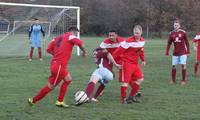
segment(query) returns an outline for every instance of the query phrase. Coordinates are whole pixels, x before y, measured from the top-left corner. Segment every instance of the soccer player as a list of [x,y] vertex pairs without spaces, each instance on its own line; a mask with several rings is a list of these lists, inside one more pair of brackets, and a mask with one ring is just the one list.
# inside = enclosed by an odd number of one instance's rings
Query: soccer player
[[48,44],[47,52],[52,55],[51,66],[50,65],[51,74],[48,79],[48,81],[46,85],[32,98],[28,98],[30,99],[28,101],[30,105],[32,105],[36,103],[44,97],[54,88],[63,80],[63,82],[60,89],[59,95],[56,102],[56,106],[63,107],[67,107],[69,106],[64,103],[64,97],[67,91],[67,89],[72,79],[70,74],[68,70],[68,63],[70,59],[73,47],[75,45],[79,46],[83,53],[82,55],[85,56],[86,53],[84,48],[82,40],[78,39],[77,37],[78,29],[75,27],[70,27],[67,32],[63,34],[58,36]]
[[[103,90],[107,84],[113,80],[113,70],[112,72],[113,63],[116,67],[120,68],[120,65],[116,63],[111,54],[105,49],[101,48],[97,48],[96,50],[95,48],[94,54],[95,62],[97,66],[97,68],[93,73],[88,84],[86,89],[86,93],[89,99],[90,97],[92,101],[97,102],[98,102],[97,98]],[[91,95],[94,90],[95,86],[95,85],[98,81],[100,83],[99,87],[94,96],[94,97],[91,98]],[[99,90],[100,89],[102,90]]]
[[185,85],[187,81],[186,78],[186,66],[187,56],[190,52],[189,42],[187,38],[186,33],[184,30],[180,29],[181,25],[179,20],[175,20],[174,23],[174,30],[170,32],[170,35],[167,43],[166,52],[166,56],[169,56],[169,52],[171,44],[173,43],[174,45],[174,49],[172,59],[172,67],[171,74],[172,80],[171,78],[170,84],[175,84],[176,82],[176,66],[179,64],[181,64],[182,68],[182,78],[181,85]]
[[39,21],[36,17],[35,22],[33,25],[32,24],[29,30],[29,38],[31,45],[31,49],[29,55],[29,61],[32,61],[33,54],[34,48],[38,48],[38,56],[41,61],[42,61],[42,57],[41,44],[41,38],[42,40],[41,36],[41,32],[44,38],[45,37],[45,33],[42,26],[39,24]]
[[198,68],[200,61],[200,31],[195,37],[193,40],[194,45],[194,49],[196,54],[195,66],[194,67],[195,77],[197,77],[198,73]]
[[[122,79],[120,79],[121,84],[122,82],[121,89],[121,101],[122,103],[126,103],[139,102],[136,98],[136,95],[143,80],[144,79],[143,74],[138,62],[140,58],[142,62],[142,66],[145,66],[146,62],[145,61],[144,54],[144,50],[143,48],[145,43],[144,38],[141,37],[142,33],[142,28],[140,25],[136,25],[133,29],[133,33],[134,35],[130,37],[125,41],[121,43],[119,48],[117,48],[113,54],[113,56],[115,59],[119,57],[122,57]],[[127,93],[128,85],[130,85],[132,89],[129,95],[129,97],[127,97]]]

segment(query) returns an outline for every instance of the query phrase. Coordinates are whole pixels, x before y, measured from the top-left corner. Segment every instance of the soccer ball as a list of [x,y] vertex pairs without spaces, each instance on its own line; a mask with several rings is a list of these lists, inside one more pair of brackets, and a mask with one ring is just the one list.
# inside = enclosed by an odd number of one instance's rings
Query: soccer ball
[[78,105],[79,105],[87,101],[88,99],[87,94],[83,91],[80,91],[76,92],[76,93],[74,97],[75,97],[75,104]]

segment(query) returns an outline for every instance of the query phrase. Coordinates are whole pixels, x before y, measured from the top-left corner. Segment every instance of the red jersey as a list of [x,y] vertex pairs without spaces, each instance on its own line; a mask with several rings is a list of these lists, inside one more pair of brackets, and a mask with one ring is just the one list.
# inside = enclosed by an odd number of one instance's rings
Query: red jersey
[[170,36],[169,37],[167,46],[166,50],[166,54],[169,54],[169,50],[172,43],[174,44],[174,49],[173,54],[174,56],[178,56],[186,54],[189,54],[190,53],[189,42],[187,38],[186,33],[184,30],[179,29],[178,31],[174,31],[170,32]]
[[127,62],[134,64],[138,64],[139,57],[142,61],[145,61],[144,54],[144,50],[143,48],[145,43],[144,38],[140,38],[140,41],[137,41],[134,36],[132,36],[128,38],[127,41],[125,41],[121,43],[119,48],[113,53],[114,58],[116,58],[121,55],[123,55],[122,60],[122,61]]
[[94,53],[95,62],[98,68],[99,67],[104,67],[108,69],[112,72],[113,72],[112,69],[113,65],[109,60],[107,57],[109,53],[102,50],[104,49],[101,48],[97,48]]
[[198,33],[193,40],[193,42],[197,43],[197,47],[196,56],[198,61],[200,61],[200,33]]
[[57,61],[61,63],[62,65],[66,66],[68,64],[69,60],[71,57],[72,50],[74,45],[81,46],[83,45],[83,41],[79,39],[75,36],[73,35],[69,35],[71,34],[67,32],[63,34],[59,36],[58,36],[52,41],[48,44],[47,52],[53,55],[52,61]]

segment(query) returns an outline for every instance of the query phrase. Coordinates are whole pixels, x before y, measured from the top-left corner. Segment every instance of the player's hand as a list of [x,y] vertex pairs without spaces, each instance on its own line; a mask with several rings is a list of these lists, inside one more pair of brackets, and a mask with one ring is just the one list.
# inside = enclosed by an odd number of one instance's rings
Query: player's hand
[[142,63],[142,67],[143,67],[147,64],[146,63],[144,60]]

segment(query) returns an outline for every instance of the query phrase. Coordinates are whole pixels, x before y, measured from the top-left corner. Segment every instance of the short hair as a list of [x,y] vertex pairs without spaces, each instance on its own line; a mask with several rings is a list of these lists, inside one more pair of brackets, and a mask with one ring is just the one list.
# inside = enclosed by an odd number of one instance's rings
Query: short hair
[[142,26],[140,25],[135,25],[133,28],[133,30],[137,28],[141,31],[142,31]]
[[174,19],[174,23],[178,23],[181,24],[180,20],[176,19],[175,21]]
[[109,34],[111,32],[113,32],[117,33],[117,31],[113,29],[109,30]]
[[38,18],[34,18],[34,20],[40,20]]
[[78,31],[79,33],[79,29],[77,27],[71,26],[73,27],[69,27],[68,29],[69,33],[71,31]]

